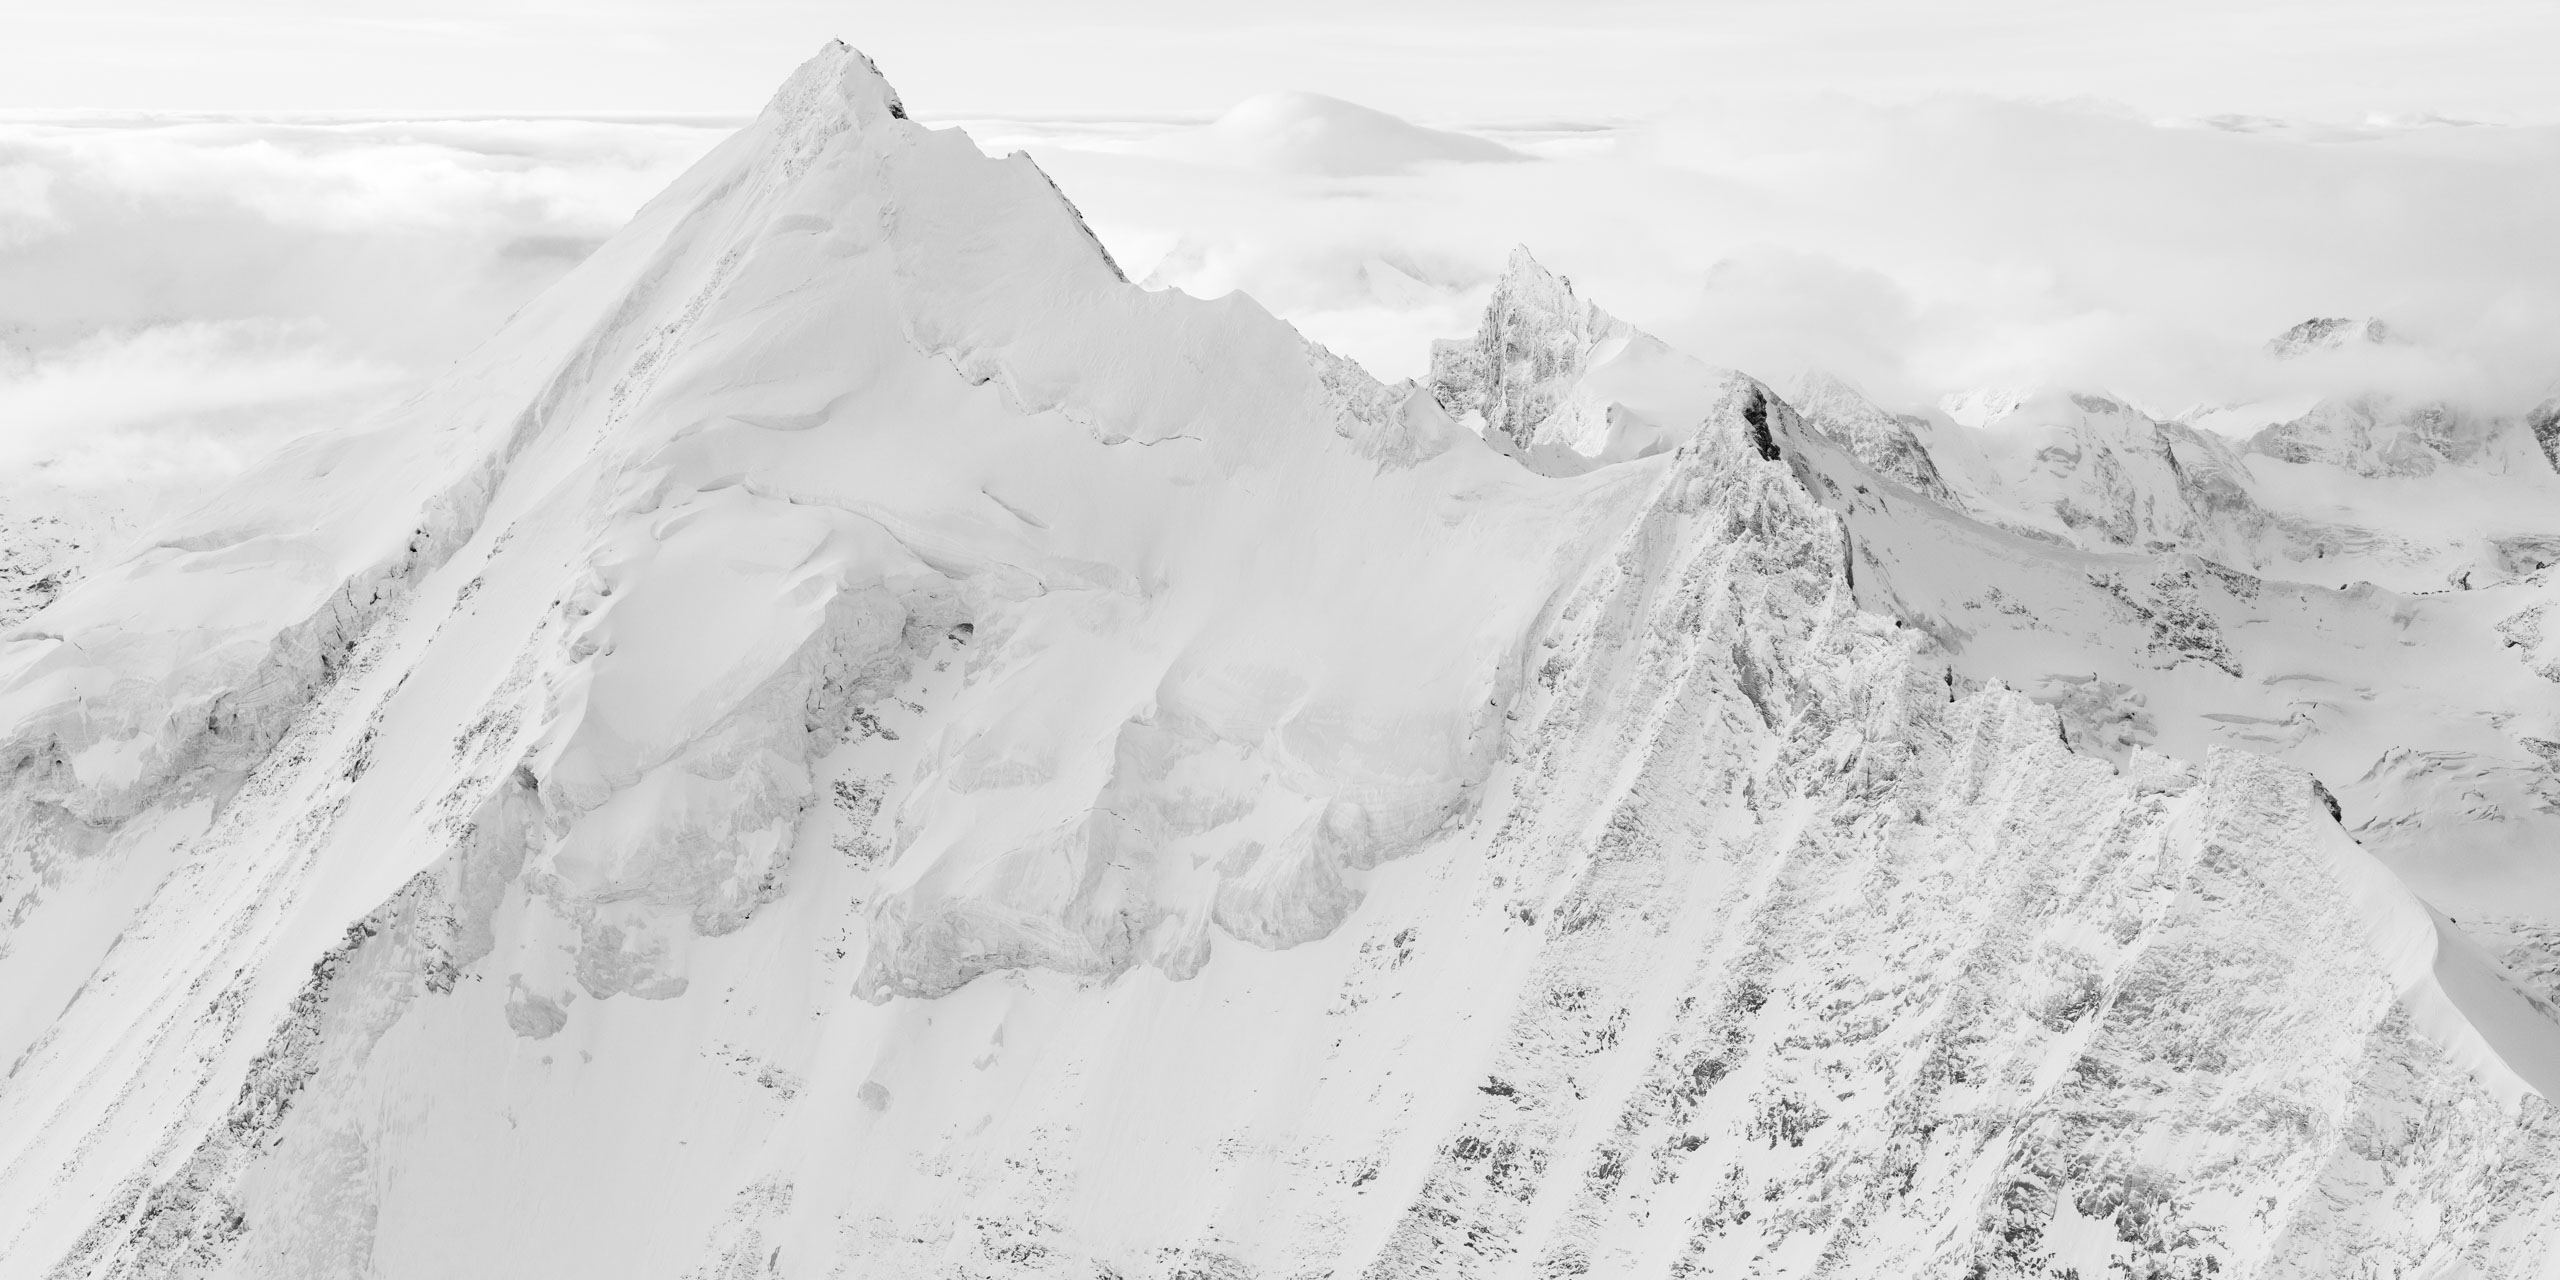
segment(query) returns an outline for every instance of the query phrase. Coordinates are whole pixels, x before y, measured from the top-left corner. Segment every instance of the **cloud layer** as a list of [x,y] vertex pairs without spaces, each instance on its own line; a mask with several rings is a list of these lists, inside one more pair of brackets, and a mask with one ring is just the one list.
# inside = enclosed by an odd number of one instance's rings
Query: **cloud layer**
[[0,487],[23,506],[30,486],[119,494],[126,504],[196,491],[284,437],[358,416],[451,360],[609,235],[635,207],[726,131],[721,125],[556,120],[268,122],[205,119],[91,118],[0,123]]
[[[1841,372],[1885,400],[1915,405],[1973,387],[2058,385],[2108,390],[2163,411],[2380,384],[2512,409],[2545,396],[2559,371],[2560,129],[2416,122],[2321,126],[2262,119],[2160,122],[2104,106],[1939,96],[1888,107],[1833,95],[1703,101],[1641,121],[1501,128],[1427,127],[1316,94],[1256,97],[1220,119],[963,121],[989,150],[1032,149],[1135,276],[1207,296],[1239,289],[1386,377],[1419,374],[1433,339],[1469,333],[1510,247],[1523,242],[1607,307],[1701,355],[1781,382],[1806,367]],[[433,372],[565,270],[726,130],[716,122],[552,120],[272,121],[94,118],[0,123],[0,491],[29,484],[183,495],[282,437],[359,416]],[[2269,360],[2265,339],[2312,315],[2383,316],[2411,343],[2296,361]]]
[[[1375,174],[1356,164],[1208,162],[1217,127],[1164,125],[1158,138],[1002,121],[978,126],[1007,145],[1030,145],[1135,271],[1198,293],[1241,289],[1386,375],[1419,372],[1429,338],[1464,331],[1511,244],[1525,243],[1605,306],[1707,357],[1779,379],[1802,367],[1832,368],[1893,399],[1918,400],[1992,383],[2110,388],[2159,407],[2281,394],[2348,378],[2508,405],[2541,396],[2560,369],[2560,243],[2536,230],[2560,219],[2560,128],[2385,123],[2325,128],[2264,120],[2152,121],[2106,106],[1942,97],[1888,107],[1837,97],[1720,101],[1608,128],[1487,133],[1537,162],[1492,165],[1442,157]],[[2346,361],[2269,361],[2264,340],[2312,315],[2385,316],[2415,344]]]

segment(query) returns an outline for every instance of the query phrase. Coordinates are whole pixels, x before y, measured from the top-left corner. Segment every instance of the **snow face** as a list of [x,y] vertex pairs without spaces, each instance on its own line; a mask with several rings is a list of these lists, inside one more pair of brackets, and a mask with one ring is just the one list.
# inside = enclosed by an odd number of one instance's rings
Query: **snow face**
[[[2018,471],[2018,455],[1817,387],[1814,416],[1614,320],[1522,255],[1473,343],[1444,348],[1429,386],[1382,386],[1238,296],[1210,303],[1131,286],[1039,170],[914,123],[866,59],[835,45],[604,249],[426,394],[364,429],[308,442],[47,605],[0,647],[8,932],[0,942],[0,1270],[56,1275],[2080,1275],[2547,1274],[2560,1238],[2559,1028],[2540,994],[2409,888],[2430,865],[2492,900],[2527,886],[2528,844],[2472,860],[2390,832],[2443,833],[2446,792],[2396,764],[2342,801],[2336,768],[2400,737],[2503,761],[2516,733],[2554,743],[2539,577],[2432,599],[2252,577],[2176,540],[2232,536],[2202,445],[2119,403],[2073,404],[2088,476]],[[2084,545],[2035,523],[2118,490],[2155,548]]]

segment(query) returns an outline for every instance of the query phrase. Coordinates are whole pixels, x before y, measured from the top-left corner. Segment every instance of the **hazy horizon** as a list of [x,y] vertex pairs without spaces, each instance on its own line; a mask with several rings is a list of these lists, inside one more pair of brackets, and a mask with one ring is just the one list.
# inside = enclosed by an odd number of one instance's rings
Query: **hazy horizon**
[[2560,120],[2560,87],[2542,69],[2540,52],[2560,44],[2560,10],[2507,0],[2439,4],[2177,3],[2103,9],[1999,1],[1923,7],[1851,0],[1810,3],[1594,3],[1565,11],[1524,3],[1307,4],[1250,13],[1132,0],[1061,8],[1010,1],[971,6],[962,24],[948,8],[790,2],[711,6],[672,0],[608,5],[572,0],[379,5],[359,14],[312,0],[251,0],[211,10],[170,0],[106,0],[0,18],[0,110],[750,115],[782,71],[836,37],[867,51],[907,95],[949,114],[1150,117],[1210,114],[1253,94],[1292,88],[1343,96],[1406,116],[1442,122],[1622,118],[1720,94],[1842,92],[1889,99],[1952,91],[2041,100],[2097,98],[2154,116],[2262,115],[2330,121],[2431,114],[2512,123]]

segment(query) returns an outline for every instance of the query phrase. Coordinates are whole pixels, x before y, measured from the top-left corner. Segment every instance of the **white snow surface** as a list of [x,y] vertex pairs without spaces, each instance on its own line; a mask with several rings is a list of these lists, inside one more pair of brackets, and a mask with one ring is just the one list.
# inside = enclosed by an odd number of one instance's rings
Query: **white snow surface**
[[[2525,426],[2347,408],[2296,425],[2330,453],[2274,459],[2100,396],[2022,396],[1979,432],[1814,379],[1788,402],[1615,320],[1521,255],[1476,340],[1444,348],[1429,385],[1383,386],[1238,295],[1211,302],[1130,285],[1039,169],[913,122],[865,58],[838,44],[796,72],[767,110],[436,386],[362,429],[310,438],[69,587],[0,637],[0,1276],[2092,1276],[2560,1276],[2559,953],[2560,637],[2530,501],[2559,483]],[[2305,491],[2368,515],[2414,503],[2427,509],[2338,552],[2409,580],[2339,585]],[[2429,450],[2426,471],[2371,465],[2378,422]],[[2463,565],[2480,589],[2414,589]]]

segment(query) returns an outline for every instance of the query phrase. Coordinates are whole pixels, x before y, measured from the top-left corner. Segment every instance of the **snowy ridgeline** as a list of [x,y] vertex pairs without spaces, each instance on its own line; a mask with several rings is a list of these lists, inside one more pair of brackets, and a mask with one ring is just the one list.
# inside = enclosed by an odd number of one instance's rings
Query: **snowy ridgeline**
[[1130,286],[1039,170],[911,123],[865,59],[836,46],[796,73],[772,106],[432,392],[365,431],[313,439],[83,579],[1,642],[0,1274],[39,1276],[2158,1276],[2549,1275],[2560,1253],[2557,1020],[2560,625],[2529,520],[2560,488],[2530,422],[2378,401],[2309,407],[2242,439],[2084,394],[1898,415],[1821,380],[1786,398],[1626,327],[1521,256],[1474,341],[1444,348],[1428,385],[1382,386],[1238,296],[1211,303]]

